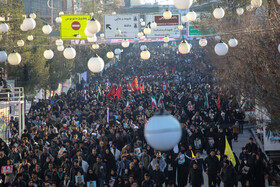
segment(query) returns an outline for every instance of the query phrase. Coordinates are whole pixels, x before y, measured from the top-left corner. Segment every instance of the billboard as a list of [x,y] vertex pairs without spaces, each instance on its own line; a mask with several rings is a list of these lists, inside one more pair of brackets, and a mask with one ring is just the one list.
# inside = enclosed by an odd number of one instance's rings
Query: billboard
[[154,29],[152,29],[152,32],[146,37],[151,38],[165,38],[163,37],[168,36],[171,38],[180,38],[181,36],[181,32],[178,28],[178,24],[179,26],[181,23],[181,18],[180,14],[176,14],[172,15],[172,18],[167,20],[168,19],[164,19],[162,14],[158,14],[154,15],[146,15],[146,23],[150,23],[154,21],[157,23],[157,27]]
[[91,16],[89,15],[61,15],[62,21],[60,27],[61,27],[60,38],[64,40],[77,40],[76,34],[82,36],[78,39],[82,40],[86,40],[87,38],[87,37],[84,32],[85,29],[87,25],[87,20],[91,19]]

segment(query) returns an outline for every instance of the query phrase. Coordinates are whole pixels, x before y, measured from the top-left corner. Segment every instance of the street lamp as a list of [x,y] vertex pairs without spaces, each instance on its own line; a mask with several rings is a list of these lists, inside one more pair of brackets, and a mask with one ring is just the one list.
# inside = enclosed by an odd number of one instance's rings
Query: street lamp
[[49,25],[44,25],[42,28],[43,33],[47,35],[51,33],[52,31],[52,27]]
[[238,43],[237,39],[233,38],[229,40],[228,43],[230,47],[235,47],[239,44]]
[[227,54],[228,52],[228,48],[227,44],[223,43],[225,42],[220,41],[217,45],[216,43],[215,49],[214,47],[215,53],[219,56],[223,56]]
[[163,14],[164,19],[171,19],[172,18],[172,14],[167,8],[166,10]]
[[146,49],[144,49],[140,54],[141,59],[146,60],[148,60],[150,57],[150,52]]
[[112,51],[108,51],[110,52],[107,52],[106,56],[108,57],[106,58],[112,59],[114,57],[114,53]]
[[177,9],[184,10],[190,8],[193,2],[193,0],[174,0],[174,4]]
[[94,17],[91,17],[93,18],[87,21],[87,26],[86,28],[90,33],[95,34],[99,32],[101,28],[101,25],[99,21],[94,19]]
[[12,65],[16,65],[20,64],[21,60],[21,55],[18,53],[14,51],[8,55],[8,63]]
[[178,49],[181,54],[186,54],[190,52],[190,46],[186,40],[184,40],[179,44]]
[[49,60],[50,58],[51,60],[54,56],[54,52],[53,51],[49,49],[50,50],[45,50],[44,53],[44,57]]
[[24,41],[22,40],[18,40],[17,43],[18,46],[20,47],[24,46]]
[[213,15],[215,18],[216,19],[222,19],[224,17],[225,13],[223,9],[224,8],[219,7],[217,8],[213,11]]
[[122,47],[126,48],[129,47],[129,41],[126,39],[124,39],[121,44],[122,46]]
[[74,59],[76,55],[76,50],[73,48],[69,46],[69,47],[66,48],[63,52],[64,57],[67,59]]
[[205,39],[201,39],[199,40],[199,44],[201,47],[205,47],[207,44],[207,40]]
[[190,21],[195,21],[197,16],[195,12],[193,11],[189,12],[188,12],[186,16],[189,22]]
[[99,57],[99,56],[95,54],[94,56],[89,59],[88,63],[88,67],[91,72],[96,73],[100,72],[102,71],[104,67],[104,63],[103,59]]

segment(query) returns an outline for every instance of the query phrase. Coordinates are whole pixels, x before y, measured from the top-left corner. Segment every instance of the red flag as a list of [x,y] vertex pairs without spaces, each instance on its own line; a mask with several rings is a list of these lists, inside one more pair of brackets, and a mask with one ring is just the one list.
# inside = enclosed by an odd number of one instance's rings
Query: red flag
[[130,83],[128,83],[128,89],[132,91],[134,91],[133,88],[132,88]]
[[120,86],[116,91],[115,97],[116,95],[117,97],[118,98],[123,97],[123,95],[122,88]]
[[219,110],[221,107],[221,102],[220,97],[220,93],[218,93],[217,107]]
[[132,87],[133,91],[136,91],[138,87],[138,82],[137,77],[136,77],[131,84],[131,89]]
[[138,88],[138,90],[142,93],[144,90],[144,82],[141,87],[140,85]]
[[145,114],[144,123],[146,127],[147,124],[147,119]]
[[172,74],[174,74],[176,70],[176,69],[175,65],[172,69]]
[[111,96],[115,96],[116,92],[116,86],[113,86],[106,97],[108,100],[110,97]]
[[168,74],[166,70],[164,72],[164,76],[167,76]]

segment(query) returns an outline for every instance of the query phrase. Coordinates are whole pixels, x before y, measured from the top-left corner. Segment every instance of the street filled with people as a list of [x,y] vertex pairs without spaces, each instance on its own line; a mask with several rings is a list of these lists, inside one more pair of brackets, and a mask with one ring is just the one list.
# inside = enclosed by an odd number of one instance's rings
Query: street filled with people
[[[143,61],[135,51],[140,50],[137,44],[122,53],[119,60],[101,73],[93,75],[81,81],[64,93],[34,102],[25,117],[25,127],[23,134],[19,137],[19,123],[17,119],[10,118],[10,138],[8,142],[1,140],[0,162],[1,172],[1,185],[14,187],[37,186],[81,187],[88,186],[135,187],[139,186],[146,187],[176,186],[183,187],[189,185],[194,187],[207,186],[220,186],[231,187],[239,185],[250,187],[264,187],[266,178],[270,186],[278,186],[277,180],[280,171],[276,164],[271,159],[267,159],[265,155],[249,136],[239,156],[234,154],[236,150],[232,150],[232,143],[238,141],[238,134],[243,132],[244,112],[235,101],[234,96],[228,93],[220,93],[220,89],[216,86],[211,74],[214,71],[210,65],[203,63],[199,54],[191,53],[186,56],[177,53],[175,47],[164,48],[157,43],[148,46],[152,55],[150,60]],[[180,122],[183,132],[180,142],[173,150],[161,152],[147,144],[144,134],[144,129],[151,117],[158,111],[163,109],[170,113]],[[201,154],[208,155],[202,158]]]

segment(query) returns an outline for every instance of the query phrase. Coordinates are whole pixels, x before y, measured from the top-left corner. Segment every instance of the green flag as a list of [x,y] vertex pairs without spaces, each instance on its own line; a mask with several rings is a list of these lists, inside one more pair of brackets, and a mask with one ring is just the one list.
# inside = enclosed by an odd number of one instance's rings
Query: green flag
[[205,101],[205,105],[208,110],[209,107],[208,98],[208,94],[206,92]]
[[99,99],[99,93],[100,95],[99,91],[96,97],[97,99],[98,101]]

